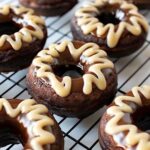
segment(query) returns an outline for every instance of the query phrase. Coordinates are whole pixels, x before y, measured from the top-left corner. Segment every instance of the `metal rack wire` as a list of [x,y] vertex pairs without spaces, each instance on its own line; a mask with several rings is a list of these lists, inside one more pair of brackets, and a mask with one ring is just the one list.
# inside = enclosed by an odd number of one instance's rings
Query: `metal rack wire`
[[[64,135],[65,143],[65,150],[97,150],[101,149],[98,142],[98,125],[102,112],[106,109],[105,108],[101,109],[87,118],[81,120],[77,119],[59,117],[55,115],[55,117],[59,124],[61,128]],[[130,89],[135,85],[150,84],[150,69],[149,71],[150,65],[150,33],[148,37],[143,46],[140,50],[130,56],[118,59],[113,59],[114,64],[115,63],[118,75],[118,95],[126,93]],[[27,91],[25,83],[25,76],[27,71],[26,69],[18,72],[12,72],[7,74],[3,73],[0,74],[0,97],[11,98],[21,98],[19,99],[31,98]],[[54,42],[58,42],[64,39],[71,39],[72,37],[70,30],[70,20],[75,10],[80,4],[78,6],[69,12],[59,17],[51,17],[45,18],[48,31],[48,38],[45,47],[49,44]],[[0,149],[1,150],[16,150],[21,149],[21,145],[14,145],[12,144]],[[0,0],[0,6],[4,4],[10,3],[17,4],[17,0]],[[150,25],[150,14],[149,10],[141,11],[147,18]]]

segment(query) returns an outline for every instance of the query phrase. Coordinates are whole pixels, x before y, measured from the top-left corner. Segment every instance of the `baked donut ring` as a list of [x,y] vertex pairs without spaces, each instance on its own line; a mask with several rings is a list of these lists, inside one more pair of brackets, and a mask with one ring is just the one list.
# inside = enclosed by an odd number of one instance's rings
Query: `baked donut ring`
[[45,23],[43,19],[39,16],[35,15],[33,10],[24,7],[18,6],[14,6],[6,5],[0,8],[0,72],[4,72],[15,71],[22,69],[29,66],[32,60],[35,56],[43,47],[44,46],[47,35],[47,33]]
[[63,137],[61,133],[61,131],[58,125],[53,117],[48,111],[48,110],[45,106],[41,104],[37,104],[34,100],[30,99],[27,99],[23,101],[16,99],[7,100],[3,98],[0,98],[0,129],[9,128],[13,133],[16,137],[20,138],[22,144],[24,148],[24,150],[30,149],[31,150],[63,150],[64,148],[63,141]]
[[142,46],[146,39],[148,30],[148,24],[146,20],[142,15],[138,13],[138,10],[136,6],[123,0],[94,0],[96,1],[90,3],[85,6],[81,7],[75,14],[75,15],[72,20],[71,27],[73,36],[75,40],[79,40],[87,42],[92,42],[96,43],[111,56],[114,57],[120,57],[128,55],[134,52],[140,48]]
[[76,3],[77,5],[78,0],[19,0],[21,4],[27,7],[34,9],[36,12],[37,13],[44,16],[51,16],[62,15],[66,12],[70,10]]
[[94,112],[101,107],[111,102],[116,92],[117,84],[117,77],[115,69],[113,63],[107,58],[107,54],[99,48],[98,44],[92,43],[86,43],[78,41],[64,41],[59,44],[51,44],[48,49],[42,50],[33,61],[32,65],[30,66],[29,71],[27,75],[27,87],[30,94],[40,103],[45,104],[53,112],[61,116],[77,117],[81,118],[86,116]]
[[150,150],[150,97],[150,86],[146,86],[138,87],[134,87],[130,92],[123,96],[118,96],[106,111],[101,120],[99,130],[99,139],[101,146],[103,150],[127,150],[131,149],[138,150]]

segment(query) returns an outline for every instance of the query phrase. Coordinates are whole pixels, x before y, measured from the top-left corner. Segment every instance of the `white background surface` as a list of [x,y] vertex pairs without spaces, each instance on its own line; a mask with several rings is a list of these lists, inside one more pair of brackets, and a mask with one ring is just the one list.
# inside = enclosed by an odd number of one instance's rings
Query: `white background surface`
[[[127,57],[119,59],[113,59],[117,70],[118,76],[118,95],[126,92],[130,90],[133,86],[137,85],[148,84],[150,85],[150,33],[147,40],[141,49],[135,53]],[[65,150],[70,150],[68,149],[77,150],[86,150],[88,149],[97,150],[101,149],[98,142],[98,126],[99,120],[103,110],[106,108],[102,108],[104,109],[98,111],[94,114],[82,120],[67,118],[63,118],[56,116],[55,117],[59,124],[64,134],[65,144]],[[22,99],[31,98],[27,91],[25,83],[25,76],[28,70],[23,70],[16,73],[12,72],[7,74],[3,73],[0,74],[0,96],[7,98],[18,98]],[[73,14],[75,9],[71,10],[71,11],[60,17],[52,17],[46,18],[46,23],[48,30],[48,38],[45,46],[51,43],[60,41],[64,39],[73,39],[70,30],[70,20]],[[12,3],[17,4],[17,0],[0,0],[0,7],[5,3]],[[141,12],[146,16],[150,24],[150,12],[146,11]],[[12,148],[8,148],[10,145],[6,149],[6,146],[3,150],[9,149],[18,150],[22,148],[16,146],[12,146]]]

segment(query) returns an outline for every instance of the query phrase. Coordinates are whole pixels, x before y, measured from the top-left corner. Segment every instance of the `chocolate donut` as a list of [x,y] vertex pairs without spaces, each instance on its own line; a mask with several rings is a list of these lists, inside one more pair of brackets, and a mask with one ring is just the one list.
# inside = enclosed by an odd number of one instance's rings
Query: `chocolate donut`
[[44,46],[47,35],[46,27],[43,19],[39,16],[35,15],[33,10],[24,7],[18,6],[14,6],[6,5],[0,8],[0,72],[4,72],[15,71],[22,69],[29,66],[31,64],[32,60],[35,56],[43,47]]
[[112,0],[95,0],[95,2],[92,2],[82,7],[78,10],[77,11],[74,16],[71,23],[71,28],[74,39],[79,40],[81,40],[87,42],[92,42],[96,43],[112,57],[120,57],[128,55],[134,52],[140,48],[143,44],[145,42],[148,30],[148,24],[146,20],[142,15],[138,13],[138,11],[137,7],[132,4],[125,2],[127,1],[117,0],[118,1]]
[[19,0],[21,4],[27,7],[34,9],[38,14],[46,16],[52,16],[61,15],[70,10],[77,2],[77,0]]
[[105,114],[103,116],[100,123],[99,132],[99,139],[101,146],[103,150],[132,150],[150,150],[150,97],[150,86],[146,86],[138,87],[134,87],[130,92],[123,96],[118,96],[107,110]]
[[[9,100],[9,101],[1,97],[0,102],[0,130],[4,130],[6,128],[10,129],[12,133],[15,136],[19,138],[24,148],[24,150],[30,149],[31,150],[63,150],[64,148],[63,142],[63,138],[59,127],[52,115],[48,112],[48,110],[44,105],[35,103],[35,100],[29,99],[27,99],[23,101],[16,99]],[[1,141],[1,145],[4,142],[6,141]]]
[[117,77],[115,69],[113,63],[107,59],[107,54],[99,48],[98,44],[92,43],[87,43],[76,41],[65,41],[59,44],[54,44],[50,45],[48,49],[42,50],[33,61],[32,65],[30,66],[29,71],[27,75],[27,87],[30,94],[40,103],[44,104],[54,113],[61,116],[65,116],[82,118],[94,112],[101,107],[111,102],[116,92],[117,84]]

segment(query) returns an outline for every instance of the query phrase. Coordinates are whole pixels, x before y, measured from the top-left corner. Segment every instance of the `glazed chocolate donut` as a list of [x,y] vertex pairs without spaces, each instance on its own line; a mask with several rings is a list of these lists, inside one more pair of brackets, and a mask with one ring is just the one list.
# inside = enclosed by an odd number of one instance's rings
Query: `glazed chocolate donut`
[[148,24],[144,17],[138,13],[138,11],[137,7],[132,4],[125,2],[127,1],[117,0],[118,1],[112,0],[95,0],[95,2],[91,2],[91,3],[79,9],[75,14],[75,15],[72,20],[71,26],[72,32],[74,39],[79,40],[81,40],[87,42],[92,42],[96,43],[103,49],[112,57],[120,57],[128,55],[134,52],[140,48],[143,44],[145,42],[148,30]]
[[99,139],[101,146],[103,150],[134,150],[150,150],[150,97],[150,86],[146,86],[139,87],[135,87],[127,94],[126,95],[117,97],[108,109],[102,118],[100,123],[99,132]]
[[65,116],[82,118],[94,112],[101,107],[111,102],[116,92],[117,82],[117,77],[115,69],[113,63],[107,59],[107,54],[99,48],[98,44],[92,43],[87,43],[76,41],[65,41],[59,44],[54,44],[50,45],[48,49],[42,50],[33,61],[32,65],[30,66],[29,71],[27,75],[27,87],[30,94],[40,103],[44,104],[54,113],[61,116]]
[[24,7],[16,6],[12,6],[6,5],[0,8],[0,72],[3,72],[16,71],[23,68],[27,67],[31,64],[32,60],[35,56],[43,47],[44,46],[47,35],[46,27],[44,21],[40,16],[34,15],[34,11],[30,9]]
[[[59,127],[52,115],[48,112],[48,110],[44,105],[35,103],[35,100],[29,99],[27,99],[23,101],[16,99],[9,100],[9,101],[1,97],[0,102],[0,130],[4,130],[4,128],[9,128],[16,137],[20,138],[20,142],[21,141],[24,148],[24,150],[30,149],[31,150],[63,150],[64,148],[63,141],[63,137],[62,135]],[[1,141],[1,143],[2,143],[6,141]]]
[[52,16],[61,15],[70,10],[77,2],[77,0],[20,0],[20,3],[25,6],[28,7],[29,7],[35,10],[38,14],[46,16]]

